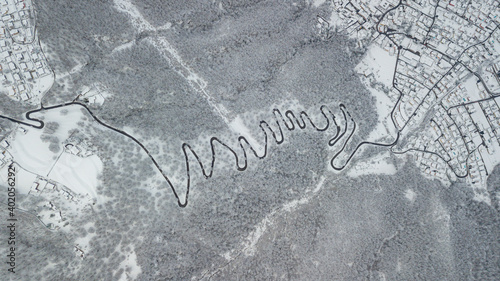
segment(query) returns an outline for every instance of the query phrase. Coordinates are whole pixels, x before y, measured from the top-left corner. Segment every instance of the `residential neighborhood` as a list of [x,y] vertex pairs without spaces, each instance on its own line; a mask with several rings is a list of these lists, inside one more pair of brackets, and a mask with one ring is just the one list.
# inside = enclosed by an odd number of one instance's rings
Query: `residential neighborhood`
[[[361,0],[349,1],[334,1],[335,12],[330,21],[331,26],[340,26],[361,44],[376,44],[392,56],[396,56],[396,63],[385,71],[393,71],[392,87],[387,95],[395,105],[392,115],[394,126],[403,136],[424,127],[424,134],[410,136],[408,144],[400,150],[414,153],[417,161],[426,175],[448,182],[464,177],[473,187],[479,198],[486,193],[486,178],[496,164],[500,163],[500,140],[499,136],[500,116],[500,74],[499,70],[500,56],[500,31],[498,20],[500,9],[496,1],[443,1],[431,0],[391,1],[384,0],[372,1]],[[371,76],[365,72],[365,77]]]
[[1,21],[0,22],[0,92],[17,101],[30,104],[36,104],[53,83],[53,74],[42,51],[36,34],[35,17],[31,1],[25,0],[2,0],[0,4]]

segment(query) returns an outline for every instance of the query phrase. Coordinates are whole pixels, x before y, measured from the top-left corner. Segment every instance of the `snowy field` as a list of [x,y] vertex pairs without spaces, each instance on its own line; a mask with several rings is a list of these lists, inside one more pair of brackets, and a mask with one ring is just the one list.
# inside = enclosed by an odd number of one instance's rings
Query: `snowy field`
[[[16,131],[12,136],[11,145],[7,149],[19,165],[26,170],[26,173],[38,174],[63,184],[75,192],[83,195],[88,194],[95,198],[96,194],[95,188],[98,183],[97,176],[102,170],[102,161],[95,155],[85,158],[80,157],[63,152],[63,147],[62,143],[71,136],[71,130],[79,126],[75,125],[84,117],[80,106],[75,105],[51,110],[37,114],[32,117],[38,117],[43,116],[45,124],[56,123],[58,124],[57,128],[50,132],[45,129],[38,129],[26,127]],[[34,177],[23,177],[28,189]],[[51,140],[47,141],[48,136]]]
[[94,155],[84,158],[67,153],[63,153],[55,165],[48,177],[51,179],[63,184],[74,192],[80,194],[86,195],[87,194],[94,198],[97,198],[96,188],[99,182],[97,176],[102,172],[103,164],[98,156]]

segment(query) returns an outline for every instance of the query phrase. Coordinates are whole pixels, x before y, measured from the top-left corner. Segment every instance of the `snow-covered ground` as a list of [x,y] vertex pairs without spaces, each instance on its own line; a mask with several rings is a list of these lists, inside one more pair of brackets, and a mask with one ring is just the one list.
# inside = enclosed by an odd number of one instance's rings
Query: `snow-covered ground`
[[[39,129],[24,127],[25,133],[18,130],[12,134],[11,146],[6,149],[20,166],[29,171],[39,175],[46,176],[55,162],[60,152],[54,152],[49,149],[50,142],[46,142],[41,139],[44,129]],[[45,125],[49,122],[57,122],[59,126],[54,133],[49,136],[56,137],[60,143],[69,137],[69,131],[75,128],[77,123],[83,116],[79,106],[64,107],[68,111],[66,115],[62,116],[61,112],[62,108],[47,111],[43,113]],[[43,114],[37,114],[36,118]]]
[[311,0],[309,1],[314,7],[318,7],[327,1],[325,0]]
[[103,163],[97,155],[93,155],[88,157],[83,158],[69,153],[63,153],[48,176],[51,179],[63,184],[74,192],[80,194],[85,195],[87,194],[94,198],[97,198],[96,188],[99,183],[98,176],[102,171],[103,167]]
[[[394,104],[383,90],[388,90],[392,85],[393,74],[396,63],[396,56],[393,56],[379,46],[372,44],[368,49],[364,57],[356,67],[355,69],[361,77],[363,83],[376,100],[376,108],[378,115],[378,122],[365,141],[375,142],[387,137],[386,143],[392,141],[396,136],[396,130],[391,120],[391,112]],[[357,162],[357,164],[349,170],[348,175],[354,177],[371,174],[382,174],[391,175],[396,173],[396,168],[389,160],[390,154],[387,152],[365,160]],[[371,86],[375,83],[374,87]]]
[[387,87],[391,87],[397,58],[395,55],[390,55],[387,51],[375,44],[371,44],[368,48],[365,56],[361,62],[357,65],[355,69],[360,73],[368,75],[373,74],[376,81],[381,83]]
[[131,41],[120,45],[113,49],[112,54],[123,51],[129,49],[133,47],[135,43],[135,41]]
[[138,265],[137,260],[137,256],[134,249],[127,256],[125,260],[121,263],[119,269],[124,269],[124,270],[119,280],[135,280],[137,277],[142,271],[141,267]]
[[[31,92],[32,95],[34,95],[30,101],[33,104],[39,104],[43,96],[52,86],[55,80],[53,75],[47,75],[40,78],[34,80],[33,88]],[[50,71],[48,68],[46,71]]]
[[376,141],[380,139],[385,137],[392,136],[391,139],[395,138],[397,133],[394,125],[391,119],[391,113],[393,104],[390,100],[385,93],[377,89],[372,88],[368,88],[369,92],[376,98],[376,108],[378,116],[378,121],[376,127],[371,132],[365,141]]
[[[36,175],[28,172],[20,167],[16,166],[16,177],[15,175],[16,180],[15,181],[16,193],[21,194],[28,194],[33,183],[36,179]],[[7,175],[8,177],[8,166],[10,165],[5,165],[0,168],[0,184],[7,186],[8,184],[7,179],[8,181]]]
[[105,102],[106,98],[110,98],[111,94],[105,90],[103,86],[95,83],[90,87],[86,87],[88,86],[83,87],[79,95],[78,96],[78,100],[82,101],[91,105],[96,105],[101,106]]
[[375,174],[394,175],[397,171],[395,165],[389,162],[390,158],[389,151],[381,153],[371,158],[366,159],[361,161],[358,161],[355,166],[350,169],[347,174],[352,177],[356,177],[364,175]]
[[[383,137],[392,136],[396,135],[395,127],[392,123],[390,116],[394,104],[389,98],[386,93],[383,92],[382,87],[389,90],[392,85],[393,74],[396,63],[396,56],[391,56],[387,51],[376,45],[372,44],[368,49],[365,56],[356,67],[355,69],[361,76],[363,82],[369,91],[376,99],[376,108],[378,115],[378,123],[367,139],[367,141],[376,141]],[[375,88],[370,86],[371,81],[382,84],[383,86],[379,85]]]
[[264,148],[260,143],[255,140],[247,126],[246,126],[241,118],[242,117],[237,116],[237,117],[233,119],[229,125],[231,129],[235,132],[239,133],[241,137],[242,136],[246,138],[246,139],[259,155],[262,155],[264,152]]
[[21,167],[27,171],[21,171],[34,176],[22,176],[22,185],[26,184],[28,191],[37,175],[48,178],[63,184],[74,192],[83,195],[88,194],[96,199],[96,187],[98,184],[97,176],[102,172],[103,164],[99,157],[95,155],[83,158],[64,152],[62,143],[70,136],[70,131],[77,127],[77,123],[84,117],[80,106],[75,105],[62,108],[52,109],[36,115],[43,116],[46,127],[49,122],[55,122],[59,125],[52,134],[45,134],[52,138],[56,138],[59,145],[59,150],[55,151],[49,148],[51,142],[45,141],[40,137],[47,131],[44,129],[38,129],[25,127],[21,130],[16,130],[10,137],[11,145],[6,149]]
[[93,234],[88,231],[91,227],[95,229],[95,223],[93,222],[89,222],[84,226],[87,230],[87,232],[85,236],[75,239],[75,243],[78,248],[82,250],[85,254],[87,254],[92,250],[90,246],[90,242],[97,234],[94,230]]
[[[478,88],[477,79],[476,77],[471,75],[465,82],[458,86],[461,88],[464,88],[466,92],[468,97],[470,97],[470,101],[480,100],[483,98],[480,94],[480,89]],[[463,100],[463,102],[470,102],[467,100]]]
[[41,141],[41,137],[44,132],[41,130],[29,128],[26,134],[21,133],[17,131],[12,135],[13,138],[11,142],[11,146],[6,149],[20,166],[31,172],[42,175],[46,175],[55,162],[58,154],[50,151],[49,147],[50,143]]
[[417,194],[411,189],[407,189],[405,192],[405,196],[410,202],[414,202],[417,196]]

